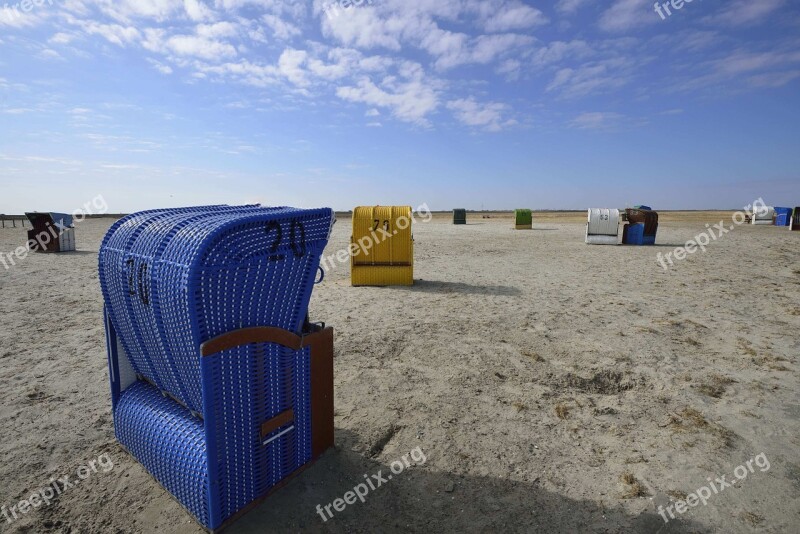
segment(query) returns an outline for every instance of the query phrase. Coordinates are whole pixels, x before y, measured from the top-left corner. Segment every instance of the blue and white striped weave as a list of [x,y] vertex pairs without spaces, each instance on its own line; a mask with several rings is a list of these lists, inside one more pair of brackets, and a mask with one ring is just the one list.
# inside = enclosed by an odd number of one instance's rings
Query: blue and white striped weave
[[[310,460],[311,452],[309,348],[294,351],[269,342],[237,347],[200,359],[200,344],[217,336],[246,327],[272,326],[300,334],[308,307],[315,276],[334,221],[331,209],[267,208],[256,206],[211,206],[147,211],[133,214],[116,222],[104,238],[99,255],[99,278],[105,302],[109,342],[115,428],[118,439],[205,527],[213,529]],[[264,445],[261,440],[260,424],[291,408],[295,414],[293,429]],[[121,384],[119,368],[129,365],[140,379],[131,384]],[[208,458],[208,450],[216,451],[216,458]]]

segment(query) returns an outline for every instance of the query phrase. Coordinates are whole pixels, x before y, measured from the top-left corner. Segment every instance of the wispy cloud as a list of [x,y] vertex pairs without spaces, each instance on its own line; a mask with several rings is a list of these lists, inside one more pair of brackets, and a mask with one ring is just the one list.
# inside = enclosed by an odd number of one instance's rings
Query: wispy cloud
[[719,14],[709,17],[706,22],[717,25],[734,26],[750,25],[759,23],[764,21],[785,4],[785,0],[734,0],[725,4],[720,10]]
[[516,119],[508,119],[504,117],[509,112],[509,107],[502,103],[493,102],[481,103],[476,102],[473,98],[462,99],[454,100],[447,103],[447,108],[452,111],[457,119],[463,124],[474,127],[478,127],[493,132],[497,132],[503,129],[517,124]]
[[624,117],[624,116],[618,113],[610,112],[587,112],[578,116],[571,121],[570,125],[576,128],[583,129],[608,129],[614,126],[617,126]]
[[622,32],[636,29],[641,30],[659,19],[653,15],[652,2],[648,0],[614,0],[614,3],[601,16],[599,22],[599,27],[603,30],[609,32]]
[[613,131],[624,129],[639,127],[647,123],[647,120],[634,118],[615,112],[588,112],[578,115],[568,124],[573,128],[584,130]]
[[556,11],[563,14],[573,14],[577,12],[580,8],[589,3],[589,0],[557,0],[555,7]]
[[364,77],[353,86],[344,86],[337,88],[336,95],[347,101],[363,103],[375,107],[388,109],[392,115],[401,120],[426,127],[431,125],[430,120],[426,117],[439,106],[439,94],[432,84],[427,83],[422,74],[418,73],[406,79],[387,78],[382,81],[380,86],[376,85],[371,79]]
[[575,68],[568,67],[558,70],[546,90],[550,92],[556,92],[567,98],[577,98],[588,95],[606,92],[621,88],[630,82],[632,65],[623,59],[614,59],[587,63]]

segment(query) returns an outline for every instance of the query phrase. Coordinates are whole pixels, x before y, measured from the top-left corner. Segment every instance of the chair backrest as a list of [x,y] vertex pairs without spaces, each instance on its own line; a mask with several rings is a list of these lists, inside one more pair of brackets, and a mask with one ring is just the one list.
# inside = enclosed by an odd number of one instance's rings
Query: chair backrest
[[762,207],[755,208],[753,212],[753,218],[752,220],[753,224],[772,224],[775,217],[775,208],[770,206],[760,206]]
[[588,209],[588,218],[587,235],[612,236],[618,236],[620,217],[620,211],[617,209]]
[[515,209],[515,224],[518,226],[523,226],[532,225],[532,211],[529,209]]
[[333,212],[329,209],[264,208],[259,206],[210,206],[206,207],[155,210],[130,215],[113,224],[102,243],[99,256],[100,281],[109,318],[135,371],[198,413],[202,411],[202,389],[200,381],[199,348],[203,342],[229,331],[250,326],[272,326],[298,333],[305,317],[320,256],[327,242],[333,221]]
[[353,243],[359,244],[368,240],[373,248],[362,247],[368,254],[363,252],[353,256],[353,265],[385,265],[400,266],[413,264],[412,221],[412,210],[410,206],[377,206],[373,207],[356,207],[353,212]]

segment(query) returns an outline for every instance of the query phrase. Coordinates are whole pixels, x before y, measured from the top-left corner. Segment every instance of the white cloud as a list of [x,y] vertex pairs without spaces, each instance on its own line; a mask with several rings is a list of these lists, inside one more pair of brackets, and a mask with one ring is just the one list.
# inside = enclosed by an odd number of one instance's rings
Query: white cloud
[[[422,49],[433,57],[437,68],[446,69],[472,63],[484,64],[513,49],[531,45],[533,40],[532,36],[508,33],[497,35],[474,35],[442,28],[439,21],[453,22],[460,17],[477,17],[474,22],[493,32],[527,28],[546,23],[540,11],[518,2],[504,3],[499,5],[471,2],[419,0],[413,3],[395,0],[382,0],[374,5],[347,9],[336,16],[321,15],[321,21],[323,35],[346,46],[362,50],[381,49],[398,52],[408,47]],[[320,13],[323,1],[317,0],[314,5]]]
[[584,5],[588,3],[588,0],[558,0],[555,6],[556,11],[562,14],[570,15],[575,13]]
[[502,32],[512,30],[518,30],[530,28],[546,24],[548,22],[546,18],[540,10],[520,2],[514,2],[508,5],[502,5],[498,6],[497,11],[486,21],[485,26],[486,30],[490,32]]
[[234,23],[226,21],[212,24],[200,24],[195,28],[196,34],[200,37],[207,39],[216,39],[233,37],[237,35],[239,31],[238,26]]
[[123,47],[138,41],[141,37],[139,30],[134,27],[115,24],[105,24],[96,22],[89,20],[76,20],[75,22],[83,31],[86,35],[98,35],[112,43]]
[[157,22],[163,22],[179,14],[186,12],[186,7],[183,0],[95,0],[91,2],[85,2],[85,6],[83,2],[73,2],[68,8],[73,7],[77,9],[88,9],[88,5],[95,5],[103,14],[127,25],[137,19],[151,19]]
[[389,18],[381,17],[377,10],[373,8],[356,8],[347,13],[331,17],[323,16],[321,20],[323,34],[347,46],[366,49],[383,47],[390,50],[399,51],[401,47],[401,39],[404,33],[409,30],[413,20],[403,16],[396,16]]
[[425,82],[419,73],[401,81],[394,77],[388,77],[383,80],[380,87],[367,77],[363,77],[353,86],[343,86],[336,89],[337,96],[347,101],[367,104],[374,107],[389,109],[393,116],[403,121],[412,123],[422,126],[430,126],[430,122],[426,117],[439,106],[439,97],[438,92],[432,85]]
[[510,80],[515,80],[519,77],[521,70],[522,64],[519,60],[513,59],[508,59],[504,61],[497,67],[496,72],[504,75]]
[[198,65],[199,72],[196,74],[209,75],[227,81],[237,83],[241,83],[257,87],[265,87],[278,84],[280,80],[280,76],[277,67],[273,65],[263,65],[254,63],[247,59],[243,59],[234,63],[228,62],[217,65]]
[[563,96],[569,98],[575,98],[619,88],[627,84],[630,78],[627,72],[628,65],[622,60],[606,60],[606,61],[590,63],[574,68],[562,68],[557,71],[553,79],[546,89],[547,92],[558,91]]
[[800,78],[800,70],[791,70],[793,71],[779,72],[773,72],[765,74],[761,74],[749,77],[747,81],[752,87],[769,88],[776,88],[781,87],[799,78]]
[[675,90],[682,91],[694,91],[704,88],[722,86],[731,87],[731,80],[741,80],[745,82],[735,87],[736,91],[742,91],[749,87],[758,87],[763,88],[780,87],[789,83],[796,79],[796,73],[800,64],[800,49],[788,48],[784,50],[774,50],[762,52],[754,52],[746,50],[736,50],[726,55],[702,64],[702,74],[693,78],[680,80],[675,84]]
[[71,43],[76,38],[74,34],[62,32],[60,32],[53,35],[47,42],[51,44],[56,44],[63,45]]
[[184,9],[191,20],[196,21],[206,21],[213,20],[215,16],[214,12],[200,0],[184,0]]
[[160,62],[150,58],[148,58],[148,62],[159,72],[165,75],[169,75],[173,73],[173,69],[168,65],[166,65]]
[[327,81],[339,80],[356,72],[360,69],[361,61],[361,54],[355,50],[338,48],[333,48],[326,54],[329,62],[327,63],[317,58],[311,58],[308,62],[308,69],[314,76]]
[[308,52],[301,50],[286,49],[281,55],[278,62],[278,72],[296,86],[303,87],[308,86],[310,83],[306,75],[306,71],[303,67],[308,57]]
[[280,40],[287,40],[302,34],[301,30],[296,26],[286,21],[275,15],[267,14],[261,17],[265,24],[273,31],[273,35]]
[[516,124],[516,120],[504,119],[504,115],[508,110],[508,106],[504,104],[495,102],[481,103],[476,102],[473,98],[453,100],[447,103],[447,108],[452,111],[457,119],[464,124],[470,126],[483,128],[489,131],[496,132],[501,130],[506,127]]
[[180,56],[191,56],[213,61],[223,58],[232,57],[237,55],[236,49],[230,44],[218,41],[207,39],[199,36],[183,35],[177,35],[169,38],[165,43],[168,50]]
[[621,114],[613,112],[588,112],[580,115],[571,121],[570,125],[575,128],[582,129],[602,130],[613,128],[619,125],[624,118]]
[[219,23],[211,25],[199,25],[196,29],[196,35],[176,35],[168,36],[166,31],[162,29],[145,29],[145,37],[142,43],[145,49],[159,54],[198,58],[210,61],[218,61],[237,56],[237,50],[231,43],[217,37],[225,37],[235,34],[236,28],[230,23]]
[[737,51],[722,59],[714,62],[714,70],[721,75],[726,76],[732,76],[766,69],[770,69],[774,67],[780,68],[800,62],[800,50],[788,52],[780,52],[774,51],[759,53],[754,53],[742,51]]
[[46,60],[63,60],[64,58],[56,51],[51,49],[45,48],[37,53],[37,57]]
[[726,2],[725,6],[718,8],[722,11],[717,15],[710,17],[707,21],[713,24],[718,24],[726,26],[737,26],[748,25],[762,22],[770,15],[783,6],[785,0],[736,0],[731,2]]
[[594,49],[586,42],[581,40],[569,41],[571,42],[558,41],[554,41],[537,49],[533,55],[533,63],[537,66],[541,66],[560,63],[566,59],[583,58],[590,56],[594,53]]
[[600,28],[605,31],[612,32],[622,32],[634,29],[640,29],[650,24],[660,21],[660,18],[654,14],[653,7],[653,2],[649,0],[615,0],[613,5],[602,14],[599,23]]
[[498,35],[484,35],[477,38],[474,43],[474,47],[466,62],[484,64],[489,63],[508,51],[516,48],[529,46],[533,43],[533,38],[529,36],[516,34],[500,34]]

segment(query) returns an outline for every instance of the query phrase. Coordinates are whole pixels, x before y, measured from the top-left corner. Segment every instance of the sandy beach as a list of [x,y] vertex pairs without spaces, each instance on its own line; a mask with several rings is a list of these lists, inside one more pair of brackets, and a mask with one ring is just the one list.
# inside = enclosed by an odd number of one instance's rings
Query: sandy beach
[[[584,243],[585,213],[535,215],[533,231],[512,231],[510,215],[485,219],[471,213],[467,226],[454,226],[446,215],[415,224],[415,285],[410,288],[351,288],[348,263],[336,265],[313,293],[310,316],[335,328],[335,449],[230,528],[231,533],[280,532],[796,532],[800,521],[800,334],[800,265],[796,262],[800,233],[774,227],[739,226],[665,272],[656,259],[722,220],[730,222],[731,212],[664,213],[656,247],[589,246]],[[99,243],[114,219],[90,219],[76,225],[77,253],[33,254],[0,271],[0,421],[1,532],[143,532],[198,533],[203,531],[170,495],[118,445],[114,437],[97,262]],[[391,464],[418,448],[425,456],[359,501],[324,521],[316,509],[334,501],[375,473],[391,474]],[[54,480],[68,476],[75,482],[47,504],[11,515],[9,509]],[[723,476],[734,485],[719,487],[702,503],[679,513],[673,506]],[[350,219],[340,216],[325,255],[348,247]],[[23,228],[0,229],[0,252],[11,252],[26,241]],[[84,481],[75,473],[94,462]],[[671,505],[675,518],[660,512]]]

